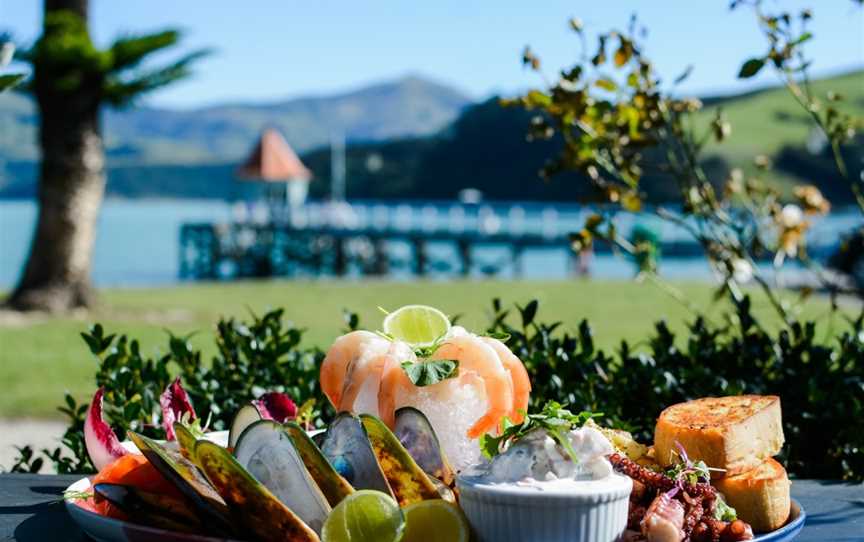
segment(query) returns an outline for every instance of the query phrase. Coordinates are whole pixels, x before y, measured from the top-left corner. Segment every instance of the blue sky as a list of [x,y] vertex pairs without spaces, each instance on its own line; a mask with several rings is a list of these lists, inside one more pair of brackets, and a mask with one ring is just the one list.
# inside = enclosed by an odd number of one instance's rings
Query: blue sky
[[[633,11],[650,30],[645,42],[647,52],[670,81],[691,62],[697,66],[683,90],[701,95],[739,91],[775,82],[767,75],[744,83],[734,79],[742,60],[766,49],[749,10],[728,11],[728,0],[618,0],[596,1],[428,0],[422,1],[374,0],[91,0],[93,36],[100,45],[121,33],[178,27],[187,31],[187,47],[213,47],[217,52],[199,65],[195,78],[152,95],[147,102],[160,106],[189,107],[227,101],[270,101],[298,95],[337,92],[410,73],[425,75],[460,88],[477,99],[495,92],[510,93],[539,83],[536,75],[521,68],[520,53],[527,43],[541,56],[548,74],[573,62],[578,50],[578,40],[567,27],[569,17],[581,17],[587,29],[596,31],[625,26]],[[817,75],[864,65],[864,13],[850,0],[769,0],[765,7],[794,10],[814,6],[813,39],[808,45]],[[18,40],[32,40],[39,34],[41,0],[0,0],[0,29],[10,30]]]

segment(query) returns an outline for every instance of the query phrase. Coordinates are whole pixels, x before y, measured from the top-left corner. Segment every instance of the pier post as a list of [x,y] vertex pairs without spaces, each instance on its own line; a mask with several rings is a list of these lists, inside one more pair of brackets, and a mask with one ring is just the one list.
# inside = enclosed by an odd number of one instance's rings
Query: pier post
[[515,278],[522,278],[524,271],[523,260],[522,256],[523,256],[524,249],[523,245],[517,243],[511,244],[511,256],[512,266]]
[[333,238],[334,244],[334,271],[337,276],[341,277],[346,276],[348,264],[345,243],[345,239],[341,237]]
[[387,275],[389,272],[389,258],[386,240],[382,238],[373,239],[373,249],[374,253],[373,260],[373,274],[381,276]]
[[414,248],[415,266],[415,271],[418,276],[425,276],[426,274],[427,261],[426,246],[426,242],[420,238],[413,238],[412,243]]
[[457,242],[457,246],[461,263],[461,273],[463,277],[468,277],[470,274],[472,266],[472,253],[470,240],[465,239],[459,239]]

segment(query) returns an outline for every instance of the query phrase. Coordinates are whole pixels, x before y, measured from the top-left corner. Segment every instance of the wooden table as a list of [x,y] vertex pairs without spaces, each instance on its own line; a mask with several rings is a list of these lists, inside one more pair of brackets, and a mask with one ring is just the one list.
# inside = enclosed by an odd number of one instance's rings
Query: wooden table
[[[79,530],[69,516],[60,500],[64,489],[80,477],[18,474],[2,474],[0,478],[0,542],[15,541],[27,542],[86,541],[91,540]],[[800,480],[793,483],[793,495],[803,506],[808,516],[804,529],[797,540],[801,542],[864,542],[864,485],[806,480]]]

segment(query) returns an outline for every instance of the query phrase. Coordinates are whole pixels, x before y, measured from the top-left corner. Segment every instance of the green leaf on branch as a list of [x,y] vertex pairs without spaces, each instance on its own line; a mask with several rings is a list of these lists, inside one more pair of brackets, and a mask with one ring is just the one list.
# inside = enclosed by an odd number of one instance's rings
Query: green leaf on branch
[[530,90],[526,96],[526,100],[529,106],[536,107],[549,107],[552,103],[552,98],[548,95],[540,91],[536,90]]
[[405,361],[401,365],[406,374],[414,385],[420,387],[436,384],[446,379],[455,377],[458,373],[459,362],[455,360],[431,360],[427,361],[416,361],[418,362]]
[[595,81],[595,86],[611,92],[616,91],[617,87],[616,83],[610,79],[606,78],[602,78]]
[[746,61],[742,66],[737,77],[742,78],[749,78],[754,76],[761,70],[765,63],[765,58],[753,58]]
[[799,45],[805,43],[805,42],[810,40],[813,36],[814,35],[810,32],[805,32],[790,44],[791,45]]

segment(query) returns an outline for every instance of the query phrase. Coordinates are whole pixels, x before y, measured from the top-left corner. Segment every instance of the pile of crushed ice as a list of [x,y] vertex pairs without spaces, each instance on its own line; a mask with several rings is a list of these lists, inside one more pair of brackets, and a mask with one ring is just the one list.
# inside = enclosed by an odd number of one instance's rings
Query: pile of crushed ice
[[465,378],[454,378],[431,386],[418,388],[412,395],[397,398],[397,407],[412,406],[424,413],[433,427],[446,456],[454,470],[461,471],[481,461],[482,457],[478,439],[468,439],[467,430],[487,411],[488,405],[482,381]]

